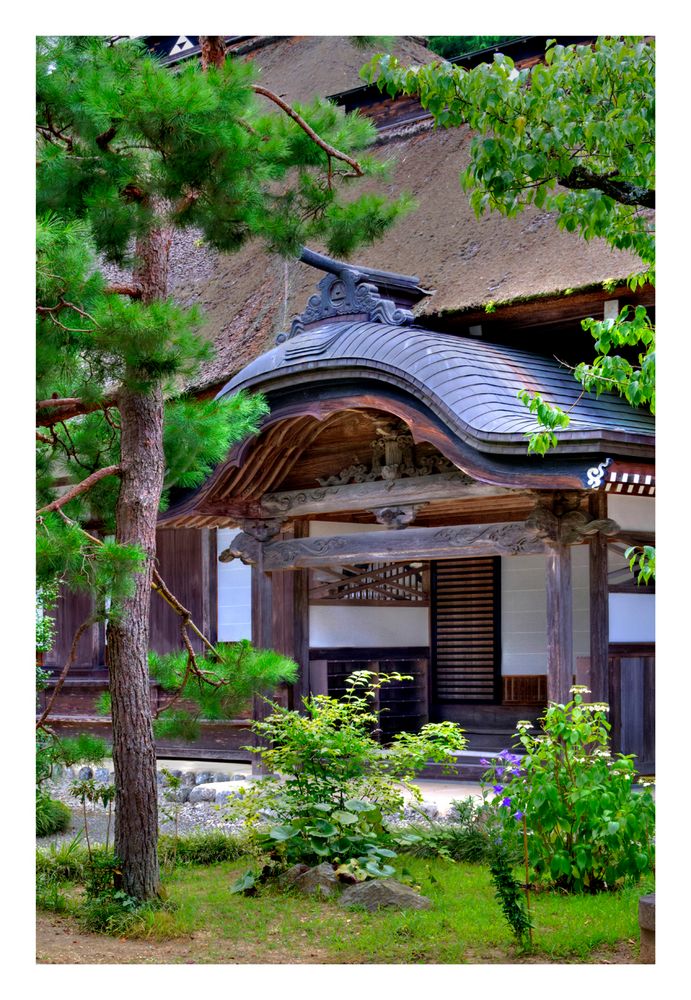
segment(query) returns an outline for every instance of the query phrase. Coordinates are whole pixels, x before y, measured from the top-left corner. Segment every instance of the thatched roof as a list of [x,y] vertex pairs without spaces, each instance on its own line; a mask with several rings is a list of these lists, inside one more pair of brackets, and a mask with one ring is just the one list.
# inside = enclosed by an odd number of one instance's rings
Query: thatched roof
[[[476,219],[459,184],[459,173],[468,162],[469,129],[434,130],[428,121],[383,132],[378,147],[381,156],[393,161],[389,182],[354,182],[358,191],[373,188],[394,195],[405,189],[415,196],[418,207],[373,246],[357,252],[356,262],[385,270],[418,275],[422,285],[435,291],[414,310],[421,316],[436,316],[481,307],[488,303],[521,300],[623,278],[638,268],[635,256],[613,251],[600,239],[587,243],[578,236],[558,231],[550,214],[532,208],[512,220],[493,214]],[[218,384],[272,345],[277,333],[288,328],[292,317],[303,309],[318,277],[312,268],[265,254],[257,244],[247,246],[234,256],[214,255],[195,246],[191,235],[175,246],[172,282],[175,297],[185,303],[197,302],[205,309],[208,336],[214,340],[218,354],[195,381],[198,388]],[[290,37],[254,51],[249,55],[260,69],[262,82],[292,101],[306,101],[317,95],[333,94],[359,85],[358,69],[368,56],[342,37]],[[413,40],[400,39],[394,50],[403,59],[412,62],[430,61],[432,54]]]

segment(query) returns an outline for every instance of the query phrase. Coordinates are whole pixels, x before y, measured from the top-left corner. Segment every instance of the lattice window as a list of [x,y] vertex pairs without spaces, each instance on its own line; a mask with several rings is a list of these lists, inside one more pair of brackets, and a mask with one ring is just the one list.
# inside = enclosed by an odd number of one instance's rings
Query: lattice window
[[340,604],[345,603],[369,606],[377,606],[383,604],[403,606],[429,606],[429,573],[427,564],[419,563],[394,564],[390,563],[371,563],[337,568],[323,567],[312,571],[310,587],[310,605]]

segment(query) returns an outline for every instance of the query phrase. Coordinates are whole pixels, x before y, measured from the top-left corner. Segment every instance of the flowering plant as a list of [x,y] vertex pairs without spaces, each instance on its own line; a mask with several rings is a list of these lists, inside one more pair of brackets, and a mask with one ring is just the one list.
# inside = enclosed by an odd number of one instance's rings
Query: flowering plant
[[571,891],[596,892],[620,887],[628,878],[636,881],[654,865],[654,801],[642,780],[637,787],[633,755],[610,754],[606,704],[584,702],[585,687],[574,687],[573,700],[565,705],[551,703],[541,720],[542,732],[532,736],[530,722],[517,723],[517,754],[505,750],[486,764],[483,792],[499,822],[505,843],[518,845],[526,833],[526,847],[533,879]]

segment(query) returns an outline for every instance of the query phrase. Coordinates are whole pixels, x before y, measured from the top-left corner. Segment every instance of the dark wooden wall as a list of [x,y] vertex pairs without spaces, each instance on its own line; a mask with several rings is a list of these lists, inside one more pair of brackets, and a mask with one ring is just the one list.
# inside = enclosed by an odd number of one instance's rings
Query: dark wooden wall
[[[43,655],[42,663],[45,668],[60,672],[68,658],[74,636],[78,629],[93,611],[94,602],[90,594],[70,591],[62,587],[54,614],[56,625],[56,640],[52,649]],[[82,635],[77,647],[77,656],[71,669],[73,673],[88,673],[104,664],[104,628],[102,624],[95,624]]]
[[[207,529],[162,529],[157,532],[157,569],[170,590],[190,612],[195,623],[213,643],[217,634],[217,578],[216,541],[215,532]],[[150,625],[150,647],[157,652],[163,653],[180,647],[179,617],[157,594],[152,594]],[[190,638],[195,649],[201,649],[201,641],[190,631]]]
[[625,754],[636,754],[636,768],[643,774],[655,773],[655,648],[653,644],[611,644],[609,652],[609,668],[611,741],[613,750]]

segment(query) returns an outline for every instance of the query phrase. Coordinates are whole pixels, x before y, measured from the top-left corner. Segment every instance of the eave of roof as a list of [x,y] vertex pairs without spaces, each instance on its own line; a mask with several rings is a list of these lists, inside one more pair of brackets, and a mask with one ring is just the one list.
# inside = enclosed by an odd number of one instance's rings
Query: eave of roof
[[220,397],[242,390],[273,392],[291,385],[309,387],[312,392],[317,384],[344,379],[369,379],[392,385],[422,401],[465,444],[486,455],[526,456],[526,434],[537,429],[535,421],[517,397],[521,389],[540,393],[546,401],[569,411],[570,426],[559,434],[561,455],[590,454],[594,450],[651,457],[654,443],[654,419],[647,413],[633,409],[617,396],[583,396],[571,373],[552,360],[535,354],[466,337],[432,332],[417,326],[396,326],[375,322],[324,322],[286,341],[251,362],[222,389]]

